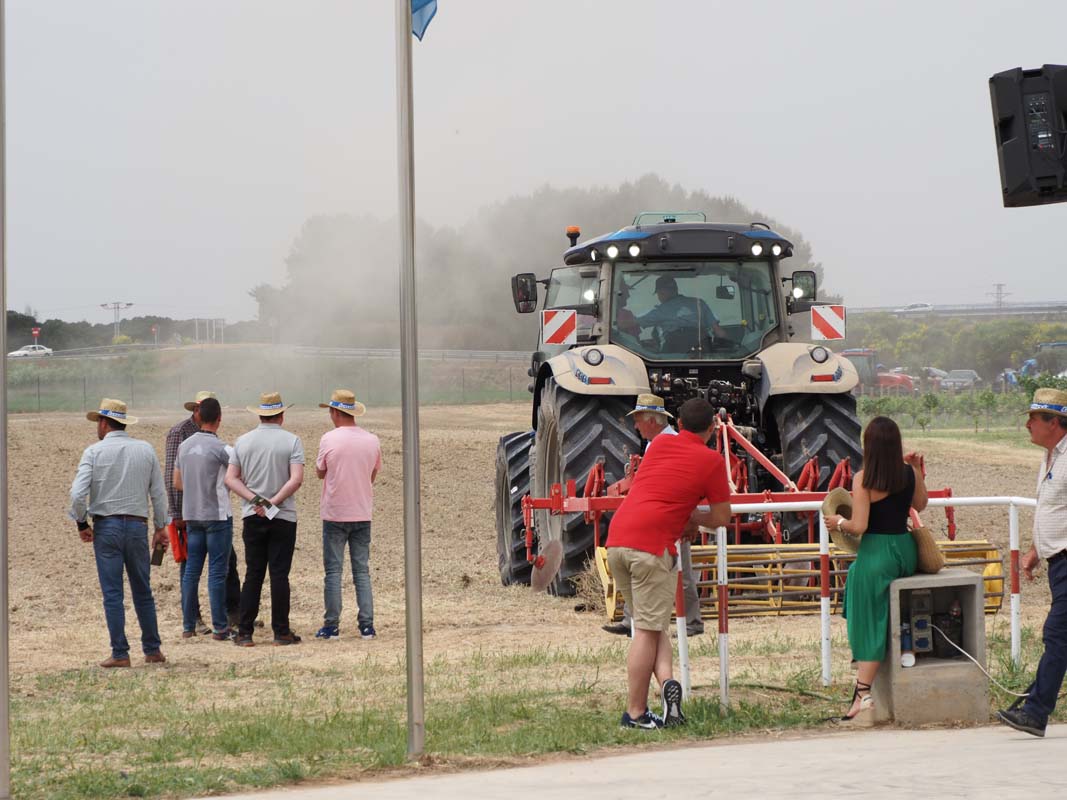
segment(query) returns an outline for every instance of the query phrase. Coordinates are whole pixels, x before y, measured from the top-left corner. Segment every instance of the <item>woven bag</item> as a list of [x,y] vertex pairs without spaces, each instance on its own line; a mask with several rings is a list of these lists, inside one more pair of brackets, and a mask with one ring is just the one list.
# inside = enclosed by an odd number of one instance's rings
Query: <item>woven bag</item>
[[910,530],[917,547],[917,571],[926,574],[934,574],[940,571],[945,565],[944,556],[937,544],[930,529],[924,526],[919,526]]

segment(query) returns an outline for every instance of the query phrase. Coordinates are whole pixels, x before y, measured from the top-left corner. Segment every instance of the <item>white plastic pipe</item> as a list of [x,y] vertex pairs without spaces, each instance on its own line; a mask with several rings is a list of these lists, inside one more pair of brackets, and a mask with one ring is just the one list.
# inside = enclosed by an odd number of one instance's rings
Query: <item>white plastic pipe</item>
[[717,566],[719,637],[718,635],[720,670],[720,703],[723,708],[729,708],[729,665],[728,642],[728,609],[726,528],[721,526],[716,529],[716,558]]
[[1019,538],[1018,507],[1014,503],[1009,506],[1009,522],[1010,572],[1010,591],[1011,656],[1014,666],[1019,667],[1021,660],[1021,599],[1019,581]]
[[831,686],[831,615],[829,573],[829,537],[823,516],[818,514],[819,528],[820,576],[820,607],[821,641],[822,680],[823,686]]
[[681,567],[681,540],[676,540],[676,549],[678,555],[676,559],[677,570],[676,601],[676,624],[678,643],[679,669],[681,676],[681,683],[683,691],[683,700],[688,700],[691,693],[691,684],[690,663],[688,646],[687,619],[684,606]]

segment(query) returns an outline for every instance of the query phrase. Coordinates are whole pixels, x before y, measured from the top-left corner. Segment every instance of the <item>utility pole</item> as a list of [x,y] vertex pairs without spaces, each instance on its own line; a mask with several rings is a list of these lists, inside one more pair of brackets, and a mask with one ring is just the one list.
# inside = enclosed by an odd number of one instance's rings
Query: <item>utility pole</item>
[[120,334],[120,311],[130,307],[134,304],[133,303],[127,302],[113,302],[101,304],[101,308],[112,310],[114,313],[114,322],[115,330],[114,337],[117,339]]
[[996,307],[998,311],[1002,310],[1004,303],[1004,298],[1013,293],[1004,291],[1006,284],[1002,283],[994,283],[995,292],[987,292],[986,295],[994,298]]

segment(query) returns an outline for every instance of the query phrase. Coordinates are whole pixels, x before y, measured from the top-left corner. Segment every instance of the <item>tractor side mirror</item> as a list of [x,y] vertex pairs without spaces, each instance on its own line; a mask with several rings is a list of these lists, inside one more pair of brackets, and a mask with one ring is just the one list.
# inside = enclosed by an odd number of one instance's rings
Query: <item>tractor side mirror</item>
[[511,281],[513,298],[517,313],[530,313],[536,311],[537,301],[537,281],[535,273],[521,273],[514,276]]
[[787,297],[787,313],[798,313],[810,310],[816,299],[816,275],[814,271],[808,270],[800,270],[793,272],[789,280],[791,289]]
[[716,287],[716,299],[723,300],[731,300],[735,298],[736,291],[734,286],[722,284]]

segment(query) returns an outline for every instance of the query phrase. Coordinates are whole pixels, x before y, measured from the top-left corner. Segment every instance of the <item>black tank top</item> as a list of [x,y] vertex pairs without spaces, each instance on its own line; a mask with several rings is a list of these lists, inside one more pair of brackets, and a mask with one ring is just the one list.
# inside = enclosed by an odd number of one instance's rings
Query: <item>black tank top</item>
[[915,477],[913,468],[907,467],[906,488],[891,494],[881,500],[871,503],[867,528],[868,532],[887,534],[907,534],[907,523],[915,487]]

